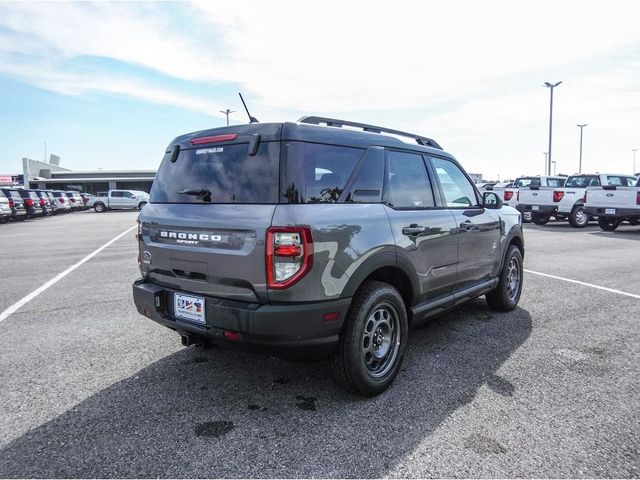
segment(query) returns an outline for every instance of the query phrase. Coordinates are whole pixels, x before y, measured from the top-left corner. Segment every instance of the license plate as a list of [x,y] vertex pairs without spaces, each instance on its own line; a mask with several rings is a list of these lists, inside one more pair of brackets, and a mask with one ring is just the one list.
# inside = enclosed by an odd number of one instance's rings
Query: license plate
[[612,208],[606,208],[605,210],[605,214],[614,214],[616,213],[616,209]]
[[197,323],[204,324],[206,323],[205,310],[205,302],[204,298],[180,294],[175,293],[174,296],[174,312],[175,316],[181,319]]
[[532,209],[533,211],[537,211],[541,208],[539,206],[535,205],[533,207],[532,205]]

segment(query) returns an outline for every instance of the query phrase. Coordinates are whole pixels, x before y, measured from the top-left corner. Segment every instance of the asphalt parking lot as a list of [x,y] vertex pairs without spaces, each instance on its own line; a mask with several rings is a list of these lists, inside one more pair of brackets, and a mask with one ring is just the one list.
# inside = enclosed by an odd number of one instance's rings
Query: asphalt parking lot
[[[232,350],[181,348],[179,336],[138,315],[131,299],[131,283],[137,276],[135,229],[129,232],[0,321],[0,477],[638,477],[640,473],[640,297],[640,227],[625,226],[604,234],[595,224],[581,231],[553,221],[545,227],[526,226],[525,269],[611,289],[607,290],[528,272],[519,309],[507,314],[494,313],[481,298],[410,333],[408,355],[399,378],[389,391],[373,400],[350,396],[335,386],[324,363],[296,363]],[[0,313],[135,224],[136,212],[82,213],[0,226],[3,274],[0,278]]]

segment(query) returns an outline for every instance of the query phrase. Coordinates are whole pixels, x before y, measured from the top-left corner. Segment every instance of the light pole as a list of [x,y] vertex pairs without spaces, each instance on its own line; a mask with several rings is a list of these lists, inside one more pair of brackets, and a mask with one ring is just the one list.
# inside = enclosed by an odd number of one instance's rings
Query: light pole
[[552,145],[552,125],[553,103],[553,94],[554,88],[560,85],[563,81],[560,81],[554,84],[549,82],[545,82],[543,86],[550,88],[550,103],[549,126],[549,135],[548,158],[548,162],[547,169],[549,175],[551,171]]
[[636,152],[639,150],[637,149],[632,149],[633,155],[633,169],[632,174],[635,175],[636,173]]
[[579,168],[578,173],[581,173],[582,160],[583,144],[583,128],[589,124],[577,124],[577,125],[580,129],[580,138],[579,159]]
[[230,109],[227,109],[223,111],[221,109],[220,113],[222,113],[226,115],[226,125],[229,126],[229,116],[231,113],[235,113],[235,111],[231,111]]
[[548,159],[548,152],[543,152],[543,154],[545,158],[545,172],[546,172],[548,164],[547,157]]
[[555,177],[556,173],[556,161],[552,161],[551,163],[553,164],[553,174]]

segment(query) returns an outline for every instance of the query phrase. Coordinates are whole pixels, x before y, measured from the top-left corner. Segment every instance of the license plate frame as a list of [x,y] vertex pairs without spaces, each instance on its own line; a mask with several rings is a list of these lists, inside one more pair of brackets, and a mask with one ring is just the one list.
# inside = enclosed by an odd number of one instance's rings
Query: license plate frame
[[202,325],[206,324],[206,305],[204,297],[196,296],[188,294],[178,293],[174,293],[174,316],[179,319]]

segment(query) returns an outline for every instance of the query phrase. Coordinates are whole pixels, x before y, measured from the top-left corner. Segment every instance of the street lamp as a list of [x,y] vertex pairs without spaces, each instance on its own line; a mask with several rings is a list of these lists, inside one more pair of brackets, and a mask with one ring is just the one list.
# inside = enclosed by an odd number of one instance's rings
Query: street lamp
[[549,82],[545,82],[543,86],[549,88],[550,88],[550,104],[549,127],[549,137],[548,158],[548,162],[547,169],[549,175],[551,171],[552,145],[552,125],[553,103],[553,94],[554,88],[560,85],[563,81],[560,81],[554,84]]
[[552,161],[551,163],[553,164],[553,174],[555,177],[556,173],[556,161]]
[[548,152],[543,152],[543,154],[545,158],[545,172],[546,172],[548,164],[547,157],[548,159]]
[[231,113],[235,113],[235,111],[231,111],[230,109],[227,109],[223,111],[221,109],[220,113],[222,113],[226,115],[226,125],[229,126],[229,116]]
[[583,128],[589,124],[577,124],[577,125],[580,129],[580,139],[579,160],[579,168],[578,173],[581,173],[582,160],[583,144]]
[[633,169],[632,174],[635,175],[636,173],[636,152],[639,150],[637,149],[632,149],[633,155]]

